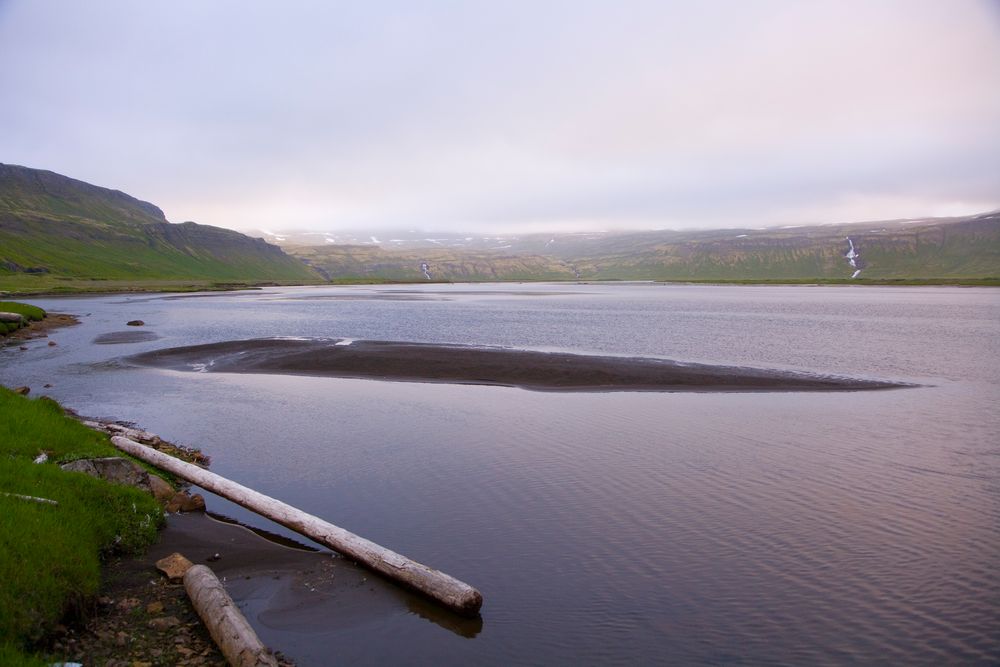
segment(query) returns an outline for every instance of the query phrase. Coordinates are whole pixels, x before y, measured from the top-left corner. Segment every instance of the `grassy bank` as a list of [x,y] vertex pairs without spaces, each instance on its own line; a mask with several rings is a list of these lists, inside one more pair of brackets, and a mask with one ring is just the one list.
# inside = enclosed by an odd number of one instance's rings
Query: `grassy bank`
[[32,321],[40,321],[44,318],[46,314],[44,310],[36,306],[17,302],[0,301],[0,312],[11,312],[19,314]]
[[[28,399],[0,386],[0,581],[5,582],[0,588],[0,664],[24,665],[47,664],[31,654],[32,646],[68,614],[83,612],[99,589],[101,558],[113,552],[136,552],[154,541],[163,514],[153,497],[133,488],[113,484],[81,474],[63,471],[57,465],[74,459],[121,455],[104,436],[65,416],[58,404],[46,398]],[[10,494],[55,500],[59,505],[29,501]],[[41,452],[49,456],[46,463],[32,463]]]
[[46,315],[45,311],[38,307],[16,302],[0,301],[0,312],[21,315],[23,319],[19,322],[10,322],[0,321],[0,337],[27,326],[30,321],[41,321]]

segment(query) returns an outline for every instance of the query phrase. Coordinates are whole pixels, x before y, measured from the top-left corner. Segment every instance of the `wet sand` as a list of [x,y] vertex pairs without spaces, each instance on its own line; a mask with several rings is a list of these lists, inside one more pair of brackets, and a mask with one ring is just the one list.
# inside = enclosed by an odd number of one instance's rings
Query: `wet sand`
[[294,658],[296,645],[310,635],[318,636],[371,623],[380,623],[388,616],[399,614],[416,614],[460,636],[473,637],[482,629],[482,619],[461,617],[410,592],[341,556],[332,552],[294,543],[276,536],[266,537],[239,524],[224,522],[205,513],[171,514],[158,542],[135,565],[151,572],[157,560],[174,552],[180,552],[193,562],[208,565],[225,584],[227,590],[266,643]]
[[849,391],[899,388],[908,384],[807,374],[784,371],[682,363],[663,359],[598,356],[451,345],[377,341],[349,341],[279,338],[242,340],[164,349],[132,356],[127,359],[138,365],[185,371],[305,375],[309,376],[510,386],[543,391]]

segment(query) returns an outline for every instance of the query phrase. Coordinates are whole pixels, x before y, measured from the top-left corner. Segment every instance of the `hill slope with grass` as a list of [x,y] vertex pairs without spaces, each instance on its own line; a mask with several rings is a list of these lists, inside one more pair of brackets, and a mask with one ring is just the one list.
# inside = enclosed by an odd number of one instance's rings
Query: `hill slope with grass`
[[0,163],[0,283],[11,282],[15,284],[48,283],[61,279],[104,280],[176,280],[314,282],[320,279],[314,271],[272,244],[225,229],[189,222],[169,224],[160,208],[121,192],[97,186],[51,172]]
[[[39,640],[67,615],[84,608],[98,591],[102,556],[116,552],[135,552],[154,542],[163,514],[153,497],[134,488],[117,485],[79,473],[62,470],[58,464],[78,459],[121,455],[108,441],[108,436],[96,432],[65,416],[58,404],[46,398],[31,400],[0,386],[0,578],[0,665],[50,665],[54,660],[31,655]],[[48,456],[45,462],[35,462],[40,453]]]
[[321,246],[287,246],[286,250],[331,278],[338,280],[440,281],[472,281],[571,280],[577,276],[566,263],[554,258],[530,254],[505,254],[489,251],[431,248],[420,250],[388,250],[369,245],[325,245]]
[[[634,234],[608,238],[606,243],[590,243],[588,247],[560,251],[563,259],[571,263],[582,276],[597,279],[717,279],[721,280],[848,279],[858,270],[861,279],[1000,278],[1000,214],[993,213],[958,219],[899,221],[753,230],[715,230],[708,232]],[[853,247],[854,264],[848,260]]]

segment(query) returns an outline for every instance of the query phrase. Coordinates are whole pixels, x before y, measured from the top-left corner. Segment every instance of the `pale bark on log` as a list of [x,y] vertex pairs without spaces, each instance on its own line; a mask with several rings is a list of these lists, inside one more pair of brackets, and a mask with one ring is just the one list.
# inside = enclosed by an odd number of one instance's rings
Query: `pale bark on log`
[[264,645],[216,576],[209,568],[203,565],[195,565],[188,569],[183,578],[186,591],[194,607],[205,624],[211,636],[232,667],[277,667],[277,662],[273,655]]
[[384,575],[438,601],[457,612],[466,615],[476,615],[482,604],[482,595],[473,587],[444,573],[412,560],[312,515],[211,472],[120,436],[111,437],[112,443],[121,450],[203,488],[228,499],[335,550]]
[[90,428],[102,431],[109,434],[115,434],[123,436],[134,441],[144,442],[156,442],[161,440],[157,435],[141,429],[133,428],[107,421],[82,420],[82,423]]

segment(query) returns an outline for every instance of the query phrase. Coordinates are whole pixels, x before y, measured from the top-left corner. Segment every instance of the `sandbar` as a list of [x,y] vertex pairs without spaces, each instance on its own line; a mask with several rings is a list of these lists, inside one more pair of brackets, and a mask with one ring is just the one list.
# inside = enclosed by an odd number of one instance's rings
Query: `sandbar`
[[390,341],[276,338],[264,338],[168,348],[127,357],[132,364],[181,371],[298,375],[327,377],[508,386],[541,391],[701,391],[724,392],[770,391],[852,391],[885,389],[913,386],[895,382],[763,369],[686,363],[656,358],[603,356],[471,346]]
[[122,344],[126,344],[152,341],[161,338],[155,332],[149,331],[122,331],[102,334],[95,337],[92,342],[99,345]]

